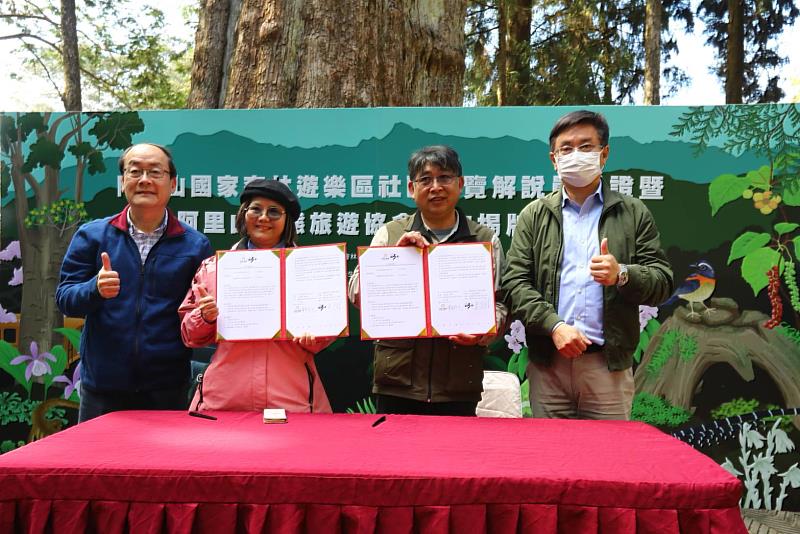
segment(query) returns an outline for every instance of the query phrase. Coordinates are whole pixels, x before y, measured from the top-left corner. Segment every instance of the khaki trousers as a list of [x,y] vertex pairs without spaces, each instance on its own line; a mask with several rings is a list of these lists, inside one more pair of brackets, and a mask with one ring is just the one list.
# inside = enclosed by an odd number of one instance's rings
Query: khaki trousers
[[609,371],[603,352],[585,353],[577,358],[567,358],[556,354],[550,366],[533,363],[527,368],[530,381],[530,400],[533,417],[546,418],[599,419],[630,420],[635,385],[631,368],[620,371]]

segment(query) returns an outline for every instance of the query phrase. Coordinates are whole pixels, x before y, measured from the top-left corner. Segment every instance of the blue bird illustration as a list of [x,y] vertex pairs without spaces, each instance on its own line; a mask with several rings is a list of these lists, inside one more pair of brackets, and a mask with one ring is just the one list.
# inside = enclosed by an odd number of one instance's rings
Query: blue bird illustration
[[661,305],[668,305],[676,302],[679,298],[688,302],[690,309],[689,317],[700,315],[693,310],[694,303],[702,304],[705,309],[706,314],[714,309],[706,306],[704,302],[711,296],[715,288],[716,282],[714,269],[708,261],[702,260],[689,266],[694,270],[675,291],[671,297]]

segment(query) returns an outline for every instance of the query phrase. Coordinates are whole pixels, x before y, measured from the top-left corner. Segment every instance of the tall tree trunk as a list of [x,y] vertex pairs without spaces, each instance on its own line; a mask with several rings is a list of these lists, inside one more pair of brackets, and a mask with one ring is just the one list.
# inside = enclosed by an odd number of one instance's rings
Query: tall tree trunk
[[61,16],[62,56],[64,68],[65,86],[62,97],[64,105],[66,111],[78,111],[82,110],[81,91],[81,81],[76,23],[75,0],[61,0]]
[[603,91],[601,103],[609,105],[613,103],[612,89],[613,87],[613,70],[611,65],[612,33],[609,28],[609,10],[607,2],[601,2],[598,9],[599,15],[599,25],[601,30],[602,40],[602,53],[600,57],[600,61],[603,71],[602,77],[603,81]]
[[498,40],[498,46],[496,54],[496,59],[497,79],[495,91],[496,91],[497,105],[502,106],[507,105],[506,99],[508,79],[508,34],[507,15],[509,8],[509,3],[514,0],[497,0]]
[[506,105],[525,105],[529,103],[525,93],[529,88],[531,77],[531,44],[532,0],[508,0],[509,8],[507,12],[508,22],[506,55],[508,68],[507,73],[506,96]]
[[[270,107],[340,107],[458,105],[462,104],[465,44],[463,23],[466,11],[466,0],[353,0],[346,2],[331,2],[323,0],[240,0],[228,0],[226,17],[224,0],[205,0],[210,9],[203,10],[197,36],[189,106],[239,108]],[[214,40],[221,27],[234,28],[222,41]]]
[[[226,73],[226,53],[229,47],[228,33],[231,20],[231,7],[232,0],[204,0],[200,9],[200,18],[195,40],[195,48],[192,66],[191,78],[192,82],[187,104],[188,108],[216,108],[220,107],[222,81]],[[237,0],[233,11],[237,12],[241,5],[241,1]]]
[[662,4],[661,0],[646,0],[646,7],[645,36],[645,70],[644,93],[644,103],[647,105],[658,105],[660,102],[660,58],[661,48],[660,44],[662,8]]
[[741,103],[744,83],[744,0],[728,0],[728,33],[726,67],[726,81],[725,86],[727,104]]

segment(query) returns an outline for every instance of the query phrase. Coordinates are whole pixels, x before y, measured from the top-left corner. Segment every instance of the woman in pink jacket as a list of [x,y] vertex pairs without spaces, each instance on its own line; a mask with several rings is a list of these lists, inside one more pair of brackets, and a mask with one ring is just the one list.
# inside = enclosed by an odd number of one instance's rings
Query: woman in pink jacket
[[[331,407],[315,366],[314,355],[332,342],[333,338],[315,338],[311,336],[303,336],[290,341],[275,341],[219,342],[210,364],[204,374],[190,406],[192,410],[260,411],[265,408],[284,408],[288,412],[331,412]],[[240,197],[241,204],[236,217],[236,228],[243,237],[233,249],[266,249],[296,246],[295,222],[300,214],[300,204],[289,188],[277,180],[256,179],[247,185]],[[218,311],[216,303],[216,257],[212,256],[202,263],[180,308],[182,340],[187,346],[196,348],[214,344]]]

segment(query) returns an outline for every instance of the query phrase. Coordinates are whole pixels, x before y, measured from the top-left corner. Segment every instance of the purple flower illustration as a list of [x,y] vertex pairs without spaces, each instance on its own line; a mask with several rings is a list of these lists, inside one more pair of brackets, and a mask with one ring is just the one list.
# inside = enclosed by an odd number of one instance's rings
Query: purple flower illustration
[[20,241],[16,240],[9,243],[9,244],[5,249],[0,252],[0,261],[10,261],[16,258],[21,258]]
[[14,323],[18,322],[15,314],[8,311],[0,304],[0,323]]
[[12,279],[8,283],[9,286],[17,286],[23,284],[23,271],[21,267],[13,269]]
[[55,382],[65,383],[66,384],[63,396],[65,399],[69,399],[73,392],[77,392],[79,398],[80,396],[80,375],[81,363],[79,362],[74,371],[71,379],[64,375],[57,376],[52,380]]
[[31,376],[42,376],[51,372],[51,367],[47,360],[54,362],[57,360],[55,356],[48,352],[39,353],[38,344],[32,340],[30,347],[31,355],[21,355],[16,357],[10,361],[10,365],[17,365],[27,361],[28,362],[25,372],[26,381],[30,381]]

